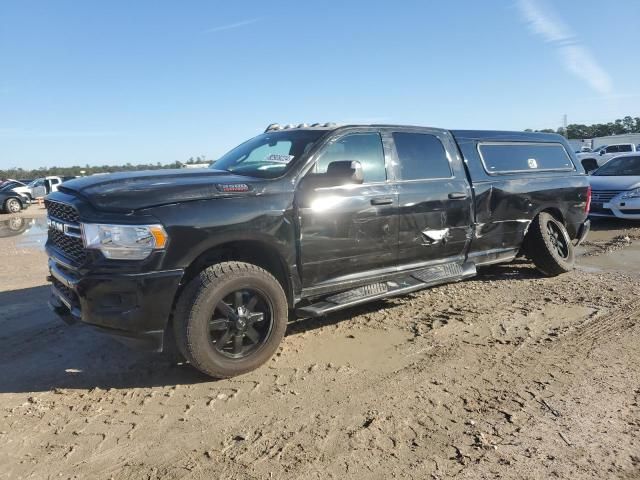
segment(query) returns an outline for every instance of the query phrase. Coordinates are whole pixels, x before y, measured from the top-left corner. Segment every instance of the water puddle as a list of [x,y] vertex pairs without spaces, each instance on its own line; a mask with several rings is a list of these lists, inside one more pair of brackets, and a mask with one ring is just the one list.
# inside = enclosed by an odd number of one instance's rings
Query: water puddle
[[636,241],[627,247],[617,250],[604,253],[599,255],[587,256],[581,256],[577,258],[578,269],[589,272],[601,272],[612,271],[629,273],[633,273],[637,274],[640,270],[640,242]]
[[0,238],[19,237],[17,240],[17,247],[22,248],[30,248],[43,250],[47,237],[47,226],[45,217],[34,218],[24,217],[11,217],[0,221]]

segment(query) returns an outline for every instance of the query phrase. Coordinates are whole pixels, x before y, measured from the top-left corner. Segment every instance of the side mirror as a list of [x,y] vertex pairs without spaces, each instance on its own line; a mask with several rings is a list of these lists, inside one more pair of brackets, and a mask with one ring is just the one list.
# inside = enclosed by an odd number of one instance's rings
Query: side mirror
[[607,151],[603,149],[602,151],[601,149],[599,155],[601,156],[605,154],[606,152]]
[[343,161],[335,161],[328,164],[326,175],[330,181],[336,185],[353,184],[362,184],[364,180],[364,176],[361,163],[358,161],[345,160]]

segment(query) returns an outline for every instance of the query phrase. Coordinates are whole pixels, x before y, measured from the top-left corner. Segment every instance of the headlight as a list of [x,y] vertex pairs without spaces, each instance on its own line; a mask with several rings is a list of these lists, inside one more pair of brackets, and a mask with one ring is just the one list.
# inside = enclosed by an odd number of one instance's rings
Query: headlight
[[96,224],[83,224],[82,227],[84,244],[86,248],[100,250],[107,259],[141,260],[149,256],[153,250],[164,248],[168,239],[166,232],[161,225],[118,225]]
[[640,198],[640,188],[636,188],[625,193],[621,196],[621,199],[623,199]]

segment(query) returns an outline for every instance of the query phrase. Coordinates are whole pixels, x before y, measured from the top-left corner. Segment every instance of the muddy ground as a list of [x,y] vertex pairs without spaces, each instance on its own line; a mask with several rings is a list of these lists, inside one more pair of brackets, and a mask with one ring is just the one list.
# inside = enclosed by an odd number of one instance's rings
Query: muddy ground
[[611,220],[598,222],[581,253],[578,271],[551,279],[542,277],[526,263],[516,263],[484,269],[476,279],[331,315],[322,321],[300,321],[291,325],[280,352],[264,368],[232,380],[212,381],[187,366],[170,366],[159,356],[134,352],[85,326],[65,326],[47,310],[46,259],[41,249],[43,212],[35,206],[21,217],[36,217],[25,233],[11,237],[0,228],[0,233],[0,337],[0,478],[156,479],[269,478],[404,478],[427,479],[462,478],[640,478],[640,225]]

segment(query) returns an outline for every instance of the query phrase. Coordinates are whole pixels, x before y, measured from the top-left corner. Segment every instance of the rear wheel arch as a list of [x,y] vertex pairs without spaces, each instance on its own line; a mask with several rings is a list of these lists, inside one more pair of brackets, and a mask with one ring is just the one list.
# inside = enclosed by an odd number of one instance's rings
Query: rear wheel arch
[[566,226],[565,217],[563,213],[559,208],[553,207],[547,207],[540,211],[536,216],[536,217],[540,215],[540,213],[547,213],[554,217],[557,220]]
[[[548,276],[553,276],[573,270],[575,259],[574,249],[561,212],[554,208],[541,210],[532,221],[523,242],[522,251],[536,266],[541,272]],[[548,229],[550,223],[556,236],[556,240],[552,239]],[[564,251],[560,254],[556,251],[561,243]]]

